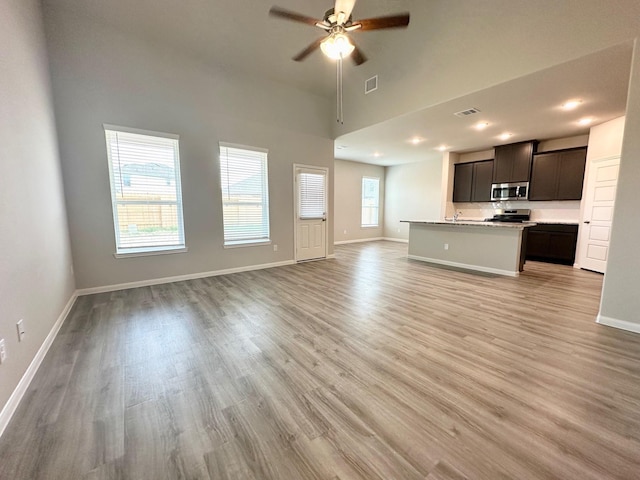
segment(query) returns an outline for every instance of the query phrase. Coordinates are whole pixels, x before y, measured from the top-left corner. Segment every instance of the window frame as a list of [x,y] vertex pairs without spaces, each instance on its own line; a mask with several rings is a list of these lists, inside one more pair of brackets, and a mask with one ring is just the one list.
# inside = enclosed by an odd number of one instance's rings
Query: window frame
[[[220,193],[222,213],[223,249],[247,247],[270,245],[272,241],[271,236],[270,192],[269,187],[269,172],[268,149],[251,146],[220,141],[218,147],[218,169],[220,176]],[[266,215],[266,221],[261,225],[266,226],[266,238],[259,238],[255,237],[242,239],[228,240],[225,228],[225,207],[229,202],[225,201],[223,183],[222,160],[222,148],[228,148],[262,154],[264,155],[263,162],[264,162],[261,189],[261,203],[264,218]],[[230,202],[234,204],[238,202]]]
[[[380,228],[380,177],[362,176],[361,187],[361,228],[365,229],[372,228]],[[371,205],[365,205],[365,182],[369,181],[374,180],[377,182],[377,197],[376,201],[377,203],[375,206]],[[375,208],[377,213],[376,218],[376,224],[363,224],[364,210],[366,208]]]
[[[183,206],[180,156],[179,145],[179,135],[109,124],[103,124],[107,154],[107,161],[109,173],[109,183],[111,198],[111,205],[113,220],[115,247],[114,258],[122,258],[171,254],[187,252]],[[176,196],[176,201],[159,201],[147,202],[139,200],[133,201],[117,200],[113,160],[109,136],[109,132],[147,136],[173,141],[174,157],[174,177]],[[176,208],[178,235],[178,240],[177,244],[129,247],[121,246],[118,212],[117,205],[126,205],[140,204],[147,205],[151,204],[170,205],[175,204]]]

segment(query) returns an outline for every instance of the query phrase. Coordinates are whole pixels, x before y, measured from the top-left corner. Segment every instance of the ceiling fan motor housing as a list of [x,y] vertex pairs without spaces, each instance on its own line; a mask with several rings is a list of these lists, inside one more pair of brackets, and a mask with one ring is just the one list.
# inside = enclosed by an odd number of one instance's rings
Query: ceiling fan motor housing
[[[324,23],[325,23],[331,26],[339,25],[338,20],[338,15],[335,14],[335,9],[331,8],[325,12],[323,19]],[[342,24],[342,26],[348,26],[352,24],[352,14]]]

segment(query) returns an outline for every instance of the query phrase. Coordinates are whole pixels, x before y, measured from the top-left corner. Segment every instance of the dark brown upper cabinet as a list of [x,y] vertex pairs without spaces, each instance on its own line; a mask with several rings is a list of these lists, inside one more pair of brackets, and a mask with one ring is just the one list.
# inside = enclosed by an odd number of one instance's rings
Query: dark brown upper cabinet
[[473,163],[454,164],[454,179],[453,198],[453,202],[471,202],[471,194],[473,182]]
[[529,196],[529,200],[535,201],[558,200],[580,200],[582,196],[582,191],[586,160],[586,147],[535,154],[533,158]]
[[473,185],[471,199],[472,202],[487,202],[491,201],[491,187],[493,175],[494,161],[492,160],[488,160],[486,161],[474,162],[474,168]]
[[454,179],[453,202],[490,202],[491,186],[493,175],[493,160],[486,160],[484,161],[456,164],[454,166]]
[[501,183],[526,182],[530,180],[530,173],[532,157],[536,150],[538,141],[527,141],[495,147],[495,155],[493,173],[493,183]]

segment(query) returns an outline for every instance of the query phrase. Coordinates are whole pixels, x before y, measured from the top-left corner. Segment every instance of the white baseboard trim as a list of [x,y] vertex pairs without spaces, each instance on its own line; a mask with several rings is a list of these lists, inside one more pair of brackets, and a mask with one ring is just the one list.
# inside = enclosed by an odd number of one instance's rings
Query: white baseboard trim
[[152,279],[105,286],[80,289],[76,292],[78,296],[135,288],[147,286],[157,285],[175,282],[223,275],[271,268],[295,264],[295,260],[287,260],[285,261],[231,268],[227,269],[190,274]]
[[4,431],[18,407],[37,371],[57,335],[57,334],[78,297],[77,292],[74,292],[63,309],[35,356],[0,413],[0,437]]
[[519,276],[519,272],[516,272],[488,267],[473,265],[466,264],[438,259],[424,257],[413,255],[408,255],[409,259],[438,264],[453,267],[484,272],[489,273],[506,276],[517,277]]
[[383,237],[370,237],[372,238],[367,238],[348,240],[338,241],[334,241],[334,245],[338,245],[349,244],[367,242],[383,240]]
[[631,322],[626,320],[622,320],[604,316],[598,312],[596,322],[600,324],[616,328],[635,333],[640,333],[640,323]]
[[409,240],[407,239],[396,238],[390,237],[383,237],[382,240],[395,242],[402,243],[409,243]]
[[326,259],[335,259],[336,257],[335,253],[333,253],[328,255],[327,254]]

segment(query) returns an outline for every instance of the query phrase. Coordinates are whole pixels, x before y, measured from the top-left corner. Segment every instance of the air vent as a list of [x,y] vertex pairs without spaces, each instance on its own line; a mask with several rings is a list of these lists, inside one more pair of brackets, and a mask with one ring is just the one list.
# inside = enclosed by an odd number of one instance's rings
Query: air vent
[[376,75],[365,81],[365,94],[367,94],[378,89],[378,76]]
[[455,116],[462,118],[475,114],[480,112],[480,110],[474,107],[468,109],[454,113]]

